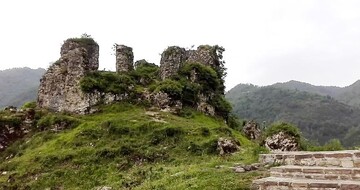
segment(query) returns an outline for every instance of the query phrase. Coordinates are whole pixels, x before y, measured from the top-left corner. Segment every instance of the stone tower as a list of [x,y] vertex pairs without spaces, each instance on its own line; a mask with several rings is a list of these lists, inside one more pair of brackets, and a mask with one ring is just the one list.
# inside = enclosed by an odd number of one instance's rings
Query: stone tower
[[168,47],[161,55],[160,68],[160,76],[162,80],[163,80],[170,77],[178,72],[178,71],[182,66],[182,65],[187,59],[187,51],[183,48],[181,48],[177,46],[170,46],[172,47]]
[[40,81],[40,87],[39,87],[37,103],[39,107],[49,109],[53,111],[67,111],[67,112],[83,114],[88,113],[90,106],[96,103],[93,96],[83,93],[80,88],[80,81],[83,76],[90,72],[97,70],[99,65],[98,59],[99,57],[99,45],[91,38],[73,38],[65,41],[61,48],[61,58],[51,65]]
[[131,47],[128,47],[124,45],[120,45],[116,44],[116,70],[118,73],[121,72],[126,72],[130,71],[134,69],[133,63],[134,61],[134,57],[133,52]]

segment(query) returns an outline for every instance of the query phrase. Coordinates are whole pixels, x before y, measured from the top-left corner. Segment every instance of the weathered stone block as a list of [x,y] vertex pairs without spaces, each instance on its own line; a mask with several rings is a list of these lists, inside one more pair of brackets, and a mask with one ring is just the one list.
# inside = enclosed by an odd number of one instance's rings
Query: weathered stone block
[[360,189],[360,185],[352,184],[343,184],[340,186],[340,190],[359,190]]
[[127,72],[133,70],[134,68],[133,63],[134,65],[134,57],[133,53],[132,48],[124,45],[120,45],[116,44],[115,48],[116,60],[116,71],[119,72]]
[[328,158],[352,158],[352,154],[350,153],[335,153],[333,154],[326,154],[325,157]]
[[53,111],[63,111],[82,114],[85,113],[90,112],[90,107],[98,102],[97,97],[98,96],[86,94],[82,92],[79,85],[81,78],[90,72],[97,70],[99,65],[98,61],[99,53],[99,47],[93,39],[89,38],[82,38],[78,39],[70,39],[66,40],[61,48],[61,55],[60,59],[50,66],[46,73],[43,76],[40,81],[40,87],[39,87],[37,103],[39,107],[49,109]]

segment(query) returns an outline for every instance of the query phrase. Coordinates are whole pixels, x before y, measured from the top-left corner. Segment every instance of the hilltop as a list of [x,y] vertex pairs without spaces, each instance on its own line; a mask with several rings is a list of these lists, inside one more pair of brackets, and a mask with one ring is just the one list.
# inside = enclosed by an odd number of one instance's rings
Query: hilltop
[[98,71],[99,45],[90,36],[86,35],[79,38],[71,38],[65,41],[60,52],[60,58],[52,64],[41,78],[36,102],[28,102],[19,110],[9,108],[0,112],[0,188],[9,189],[177,189],[249,189],[252,180],[264,174],[260,171],[253,171],[260,167],[249,165],[257,161],[259,152],[264,151],[258,144],[247,139],[240,131],[241,127],[230,113],[231,107],[224,97],[224,78],[226,74],[222,57],[223,47],[217,46],[203,45],[194,50],[189,50],[175,46],[168,47],[162,54],[160,67],[145,60],[133,61],[134,55],[130,46],[115,45],[116,65],[116,72]]

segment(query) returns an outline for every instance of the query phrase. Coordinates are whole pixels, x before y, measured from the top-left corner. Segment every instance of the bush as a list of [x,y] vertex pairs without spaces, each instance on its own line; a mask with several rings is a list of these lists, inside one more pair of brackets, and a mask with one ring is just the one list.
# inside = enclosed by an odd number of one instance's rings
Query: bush
[[154,131],[151,137],[151,143],[154,145],[161,144],[159,143],[166,142],[170,142],[174,143],[178,141],[184,133],[184,131],[182,128],[176,127],[166,127],[166,128]]
[[166,93],[172,98],[175,100],[180,100],[182,96],[182,92],[183,86],[177,81],[172,80],[168,79],[159,83],[157,89],[156,87],[155,92],[162,92]]
[[192,76],[195,72],[196,77],[196,81],[192,81],[199,84],[200,84],[202,93],[214,92],[217,91],[222,81],[218,78],[217,74],[214,69],[210,68],[212,67],[196,63],[188,63],[184,65],[184,66],[179,72],[180,76],[185,77],[188,81]]
[[230,114],[227,119],[227,124],[230,128],[240,131],[242,130],[243,126],[244,123],[238,119],[235,115],[231,114]]
[[79,38],[71,38],[67,40],[74,42],[79,43],[84,46],[98,45],[96,41],[89,35],[85,34],[84,34]]
[[210,100],[211,105],[214,106],[216,114],[222,117],[226,120],[227,120],[230,112],[231,112],[232,108],[231,104],[226,100],[224,96],[220,95],[215,95],[212,100],[211,102]]
[[123,74],[119,74],[112,72],[93,72],[86,75],[86,76],[81,79],[80,84],[81,89],[83,92],[90,93],[96,91],[105,93],[120,94],[131,94],[133,93],[132,89],[135,85],[135,83],[130,76]]
[[141,85],[148,85],[154,82],[159,79],[159,66],[156,65],[152,63],[148,63],[148,62],[144,60],[140,60],[135,63],[135,70],[131,71],[130,75],[131,75],[136,82]]
[[267,137],[271,136],[280,132],[284,132],[284,133],[292,136],[296,138],[298,142],[300,142],[301,134],[300,130],[296,127],[295,126],[288,123],[282,122],[278,123],[276,123],[272,124],[269,128],[267,128],[265,132],[265,136]]
[[7,125],[15,127],[20,127],[21,123],[22,123],[21,118],[12,116],[8,117],[0,117],[0,130],[1,132],[1,128],[5,127]]
[[55,127],[58,128],[62,129],[66,129],[73,128],[80,124],[80,122],[78,119],[72,118],[73,117],[57,114],[59,115],[48,115],[40,119],[37,123],[37,125],[40,130],[44,130]]
[[33,101],[29,102],[24,103],[23,107],[22,105],[22,109],[32,108],[33,109],[37,107],[35,106],[37,106],[35,101]]

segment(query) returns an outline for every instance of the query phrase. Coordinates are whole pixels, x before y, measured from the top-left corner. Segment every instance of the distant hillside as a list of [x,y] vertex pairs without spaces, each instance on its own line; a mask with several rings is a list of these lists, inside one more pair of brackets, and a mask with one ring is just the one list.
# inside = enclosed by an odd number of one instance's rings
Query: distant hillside
[[[303,91],[278,88],[273,86],[265,87],[258,87],[251,85],[245,85],[241,84],[227,92],[226,98],[233,104],[233,112],[241,118],[248,119],[254,119],[261,123],[264,121],[268,124],[274,121],[286,121],[298,125],[306,138],[323,143],[331,139],[336,138],[341,139],[345,145],[352,145],[360,143],[357,137],[360,120],[360,110],[340,102],[328,96],[321,96],[317,94]],[[345,136],[348,138],[345,141]]]
[[353,84],[349,86],[341,88],[342,87],[326,86],[316,86],[306,83],[295,81],[291,81],[283,83],[277,83],[271,86],[279,88],[296,90],[303,91],[311,93],[313,93],[325,96],[330,96],[337,100],[346,104],[360,108],[360,80],[358,81],[357,81]]
[[17,68],[0,71],[0,108],[10,105],[17,106],[17,107],[21,106],[24,102],[36,100],[37,92],[39,85],[39,81],[41,77],[45,72],[45,69],[40,68],[38,69],[31,69],[26,67],[24,68]]

